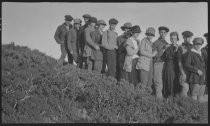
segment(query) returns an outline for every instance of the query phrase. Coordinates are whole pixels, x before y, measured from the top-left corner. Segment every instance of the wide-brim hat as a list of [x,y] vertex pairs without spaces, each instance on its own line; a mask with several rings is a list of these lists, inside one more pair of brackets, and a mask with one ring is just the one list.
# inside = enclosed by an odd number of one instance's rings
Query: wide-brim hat
[[204,43],[204,39],[200,37],[196,37],[198,38],[194,38],[193,43],[193,45],[197,45],[198,44],[202,45]]
[[130,29],[132,33],[140,33],[141,31],[140,26],[136,25],[134,26]]
[[68,21],[72,21],[73,19],[74,18],[70,15],[65,15],[65,20]]
[[190,31],[186,31],[182,32],[182,35],[185,37],[192,37],[193,35],[194,34]]
[[103,20],[98,20],[97,23],[97,25],[105,25],[106,26],[107,25],[105,21]]
[[124,32],[124,28],[125,29],[128,28],[126,29],[131,29],[132,25],[130,22],[126,22],[122,27],[121,25],[121,28]]
[[169,28],[164,26],[160,26],[158,29],[159,31],[164,30],[167,32],[169,32]]
[[89,20],[90,23],[94,22],[92,23],[97,23],[97,18],[93,17],[92,16]]
[[145,34],[148,36],[155,36],[155,29],[153,27],[149,27],[149,29],[148,27]]

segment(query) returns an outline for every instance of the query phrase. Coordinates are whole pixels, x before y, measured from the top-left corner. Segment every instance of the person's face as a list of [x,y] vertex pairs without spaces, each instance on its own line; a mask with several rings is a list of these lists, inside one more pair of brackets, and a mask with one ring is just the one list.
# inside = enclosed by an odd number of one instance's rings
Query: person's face
[[90,25],[93,27],[95,27],[96,23],[95,22],[91,22]]
[[130,30],[127,28],[125,28],[124,31],[126,33]]
[[115,30],[116,26],[116,24],[110,24],[110,28],[111,30]]
[[151,41],[154,37],[155,36],[149,35],[146,37]]
[[65,24],[68,26],[70,26],[71,22],[66,20],[65,19]]
[[88,21],[90,20],[88,18],[84,18],[85,25]]
[[106,25],[101,25],[103,24],[99,25],[99,28],[102,32],[104,30],[105,26]]
[[174,36],[170,36],[170,40],[173,45],[176,45],[178,40],[178,39],[176,35],[172,35]]
[[159,32],[160,36],[160,38],[165,39],[165,38],[167,34],[168,33],[164,30],[160,30]]
[[136,38],[138,38],[140,34],[141,33],[133,33],[133,37]]
[[184,41],[189,42],[189,44],[192,38],[192,36],[190,37],[185,37],[183,36]]
[[195,44],[194,47],[196,50],[200,50],[202,46],[202,44]]
[[76,24],[78,23],[74,24],[74,26],[78,31],[79,29],[81,25],[82,24]]

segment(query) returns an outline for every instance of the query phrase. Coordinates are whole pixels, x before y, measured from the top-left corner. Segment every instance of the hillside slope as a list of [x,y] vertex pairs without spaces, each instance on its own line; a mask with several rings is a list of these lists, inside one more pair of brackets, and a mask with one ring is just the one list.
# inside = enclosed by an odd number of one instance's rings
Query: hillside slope
[[188,98],[169,98],[171,99],[161,101],[157,100],[146,91],[133,87],[133,85],[124,81],[117,83],[115,79],[93,72],[89,72],[85,70],[78,69],[74,66],[70,65],[66,65],[61,67],[57,65],[56,60],[36,50],[32,50],[27,47],[18,46],[13,44],[2,45],[2,83],[1,87],[2,101],[2,123],[72,123],[76,122],[95,123],[208,123],[208,103],[203,103],[201,104]]

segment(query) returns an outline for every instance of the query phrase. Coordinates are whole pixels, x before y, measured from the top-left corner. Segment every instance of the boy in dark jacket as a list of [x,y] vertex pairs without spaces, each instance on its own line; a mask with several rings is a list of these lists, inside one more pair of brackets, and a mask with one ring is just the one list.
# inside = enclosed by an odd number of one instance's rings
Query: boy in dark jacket
[[204,40],[202,38],[198,37],[193,40],[193,47],[190,52],[188,52],[186,59],[186,61],[184,65],[189,72],[189,80],[190,86],[191,96],[194,100],[198,100],[200,102],[205,102],[204,95],[205,88],[206,86],[204,82],[206,76],[205,73],[205,68],[204,55],[201,50],[201,47],[204,42]]

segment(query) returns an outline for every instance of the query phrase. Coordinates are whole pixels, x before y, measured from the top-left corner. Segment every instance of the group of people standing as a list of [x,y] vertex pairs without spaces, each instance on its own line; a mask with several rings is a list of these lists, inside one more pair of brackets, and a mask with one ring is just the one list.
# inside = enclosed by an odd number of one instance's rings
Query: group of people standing
[[[182,34],[184,41],[181,45],[178,45],[179,37],[178,33],[174,31],[170,33],[170,37],[171,45],[165,39],[170,29],[162,25],[158,29],[160,37],[154,43],[152,40],[155,36],[155,30],[152,26],[146,29],[145,37],[140,41],[138,38],[141,32],[140,26],[136,25],[132,26],[131,22],[126,22],[121,28],[124,33],[119,36],[115,29],[118,23],[118,19],[112,18],[109,21],[109,27],[107,30],[103,30],[107,25],[104,20],[98,20],[94,17],[88,14],[83,15],[85,24],[81,27],[82,20],[78,18],[72,19],[74,18],[70,15],[65,15],[65,22],[57,28],[54,37],[57,43],[60,44],[61,52],[61,56],[58,62],[61,66],[62,65],[67,54],[68,57],[68,63],[72,64],[76,61],[77,66],[82,69],[94,70],[102,73],[106,73],[106,67],[108,68],[107,75],[116,78],[119,82],[122,78],[136,86],[140,86],[142,89],[146,89],[154,93],[156,97],[161,99],[165,97],[173,96],[177,95],[186,96],[190,95],[192,98],[201,102],[205,102],[204,98],[203,98],[207,82],[206,76],[208,55],[208,44],[203,48],[201,48],[204,42],[203,38],[199,37],[193,39],[192,44],[191,41],[193,34],[191,31],[184,31]],[[208,32],[204,34],[204,36],[208,42]],[[70,23],[73,21],[73,25]]]

